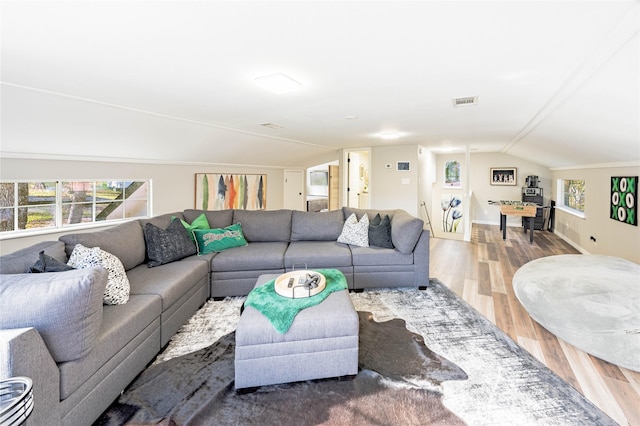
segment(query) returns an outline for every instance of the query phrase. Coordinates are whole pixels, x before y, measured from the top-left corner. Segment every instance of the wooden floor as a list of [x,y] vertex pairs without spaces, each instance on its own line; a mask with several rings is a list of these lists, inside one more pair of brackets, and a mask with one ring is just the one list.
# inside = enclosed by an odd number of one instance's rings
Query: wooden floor
[[530,318],[515,296],[512,286],[512,277],[519,267],[532,260],[550,255],[565,254],[580,254],[577,250],[551,232],[543,231],[536,232],[534,244],[529,243],[529,233],[525,234],[522,228],[508,227],[506,240],[502,241],[502,233],[497,226],[473,224],[471,242],[432,238],[430,246],[430,276],[438,279],[469,303],[527,350],[621,425],[640,425],[640,373],[619,367],[594,357],[557,338]]

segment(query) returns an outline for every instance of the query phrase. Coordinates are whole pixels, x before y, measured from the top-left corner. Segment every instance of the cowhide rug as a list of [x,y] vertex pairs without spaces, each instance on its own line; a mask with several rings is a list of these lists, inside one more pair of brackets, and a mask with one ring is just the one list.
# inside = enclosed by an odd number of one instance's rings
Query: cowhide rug
[[261,387],[252,392],[237,393],[233,387],[234,332],[243,298],[229,298],[224,301],[208,302],[179,332],[156,360],[97,421],[95,425],[151,424],[202,425],[423,425],[432,424],[451,425],[538,424],[553,425],[582,424],[615,425],[613,421],[438,281],[433,279],[427,290],[407,289],[379,289],[350,294],[360,317],[359,373],[353,378],[335,378]]

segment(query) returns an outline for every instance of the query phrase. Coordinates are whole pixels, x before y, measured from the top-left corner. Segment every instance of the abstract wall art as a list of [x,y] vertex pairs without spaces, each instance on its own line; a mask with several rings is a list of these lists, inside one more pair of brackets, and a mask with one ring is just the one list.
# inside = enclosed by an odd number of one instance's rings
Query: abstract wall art
[[266,175],[262,174],[236,174],[196,173],[196,186],[195,209],[212,210],[236,209],[253,210],[262,210],[266,209]]

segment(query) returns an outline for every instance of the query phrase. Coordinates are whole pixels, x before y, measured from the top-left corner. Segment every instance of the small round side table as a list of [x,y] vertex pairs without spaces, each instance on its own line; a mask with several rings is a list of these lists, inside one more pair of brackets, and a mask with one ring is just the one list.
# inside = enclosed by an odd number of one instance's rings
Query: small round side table
[[33,406],[32,379],[25,377],[13,377],[6,379],[0,380],[0,426],[7,426],[22,425],[32,412]]

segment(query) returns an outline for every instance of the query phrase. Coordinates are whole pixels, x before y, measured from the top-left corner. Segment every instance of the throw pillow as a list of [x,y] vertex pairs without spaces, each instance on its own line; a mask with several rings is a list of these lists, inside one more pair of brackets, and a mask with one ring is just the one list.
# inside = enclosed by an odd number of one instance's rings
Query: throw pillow
[[112,254],[102,250],[98,247],[89,248],[77,243],[74,249],[67,264],[78,269],[84,269],[98,266],[105,268],[108,272],[108,278],[106,288],[103,295],[103,304],[110,305],[115,305],[124,304],[128,301],[130,292],[130,285],[122,263],[117,257]]
[[369,245],[374,246],[393,249],[394,247],[391,236],[391,225],[389,216],[386,215],[381,219],[379,214],[370,222],[368,231]]
[[43,250],[39,252],[39,258],[34,265],[30,267],[28,272],[33,273],[60,272],[76,269],[50,256],[45,254]]
[[34,327],[39,333],[55,361],[59,363],[76,360],[87,355],[95,348],[100,332],[103,315],[103,307],[102,300],[107,281],[107,271],[102,268],[89,268],[84,270],[75,270],[46,274],[0,274],[0,329],[10,329],[28,327]]
[[193,238],[179,219],[173,219],[165,231],[149,222],[145,224],[143,229],[147,249],[148,267],[153,267],[172,262],[193,255],[197,253],[196,247],[192,239]]
[[219,252],[230,248],[244,246],[248,244],[245,238],[242,229],[242,225],[238,223],[228,226],[228,227],[205,230],[194,230],[193,233],[195,237],[199,256],[200,255],[213,252]]
[[188,231],[188,235],[192,241],[196,242],[193,235],[193,230],[205,230],[210,229],[210,225],[206,216],[203,212],[191,222],[191,224],[184,220],[180,220],[185,229]]
[[368,233],[369,225],[369,220],[367,215],[365,212],[359,222],[355,214],[350,215],[345,222],[341,233],[336,242],[363,247],[368,247],[369,245]]

